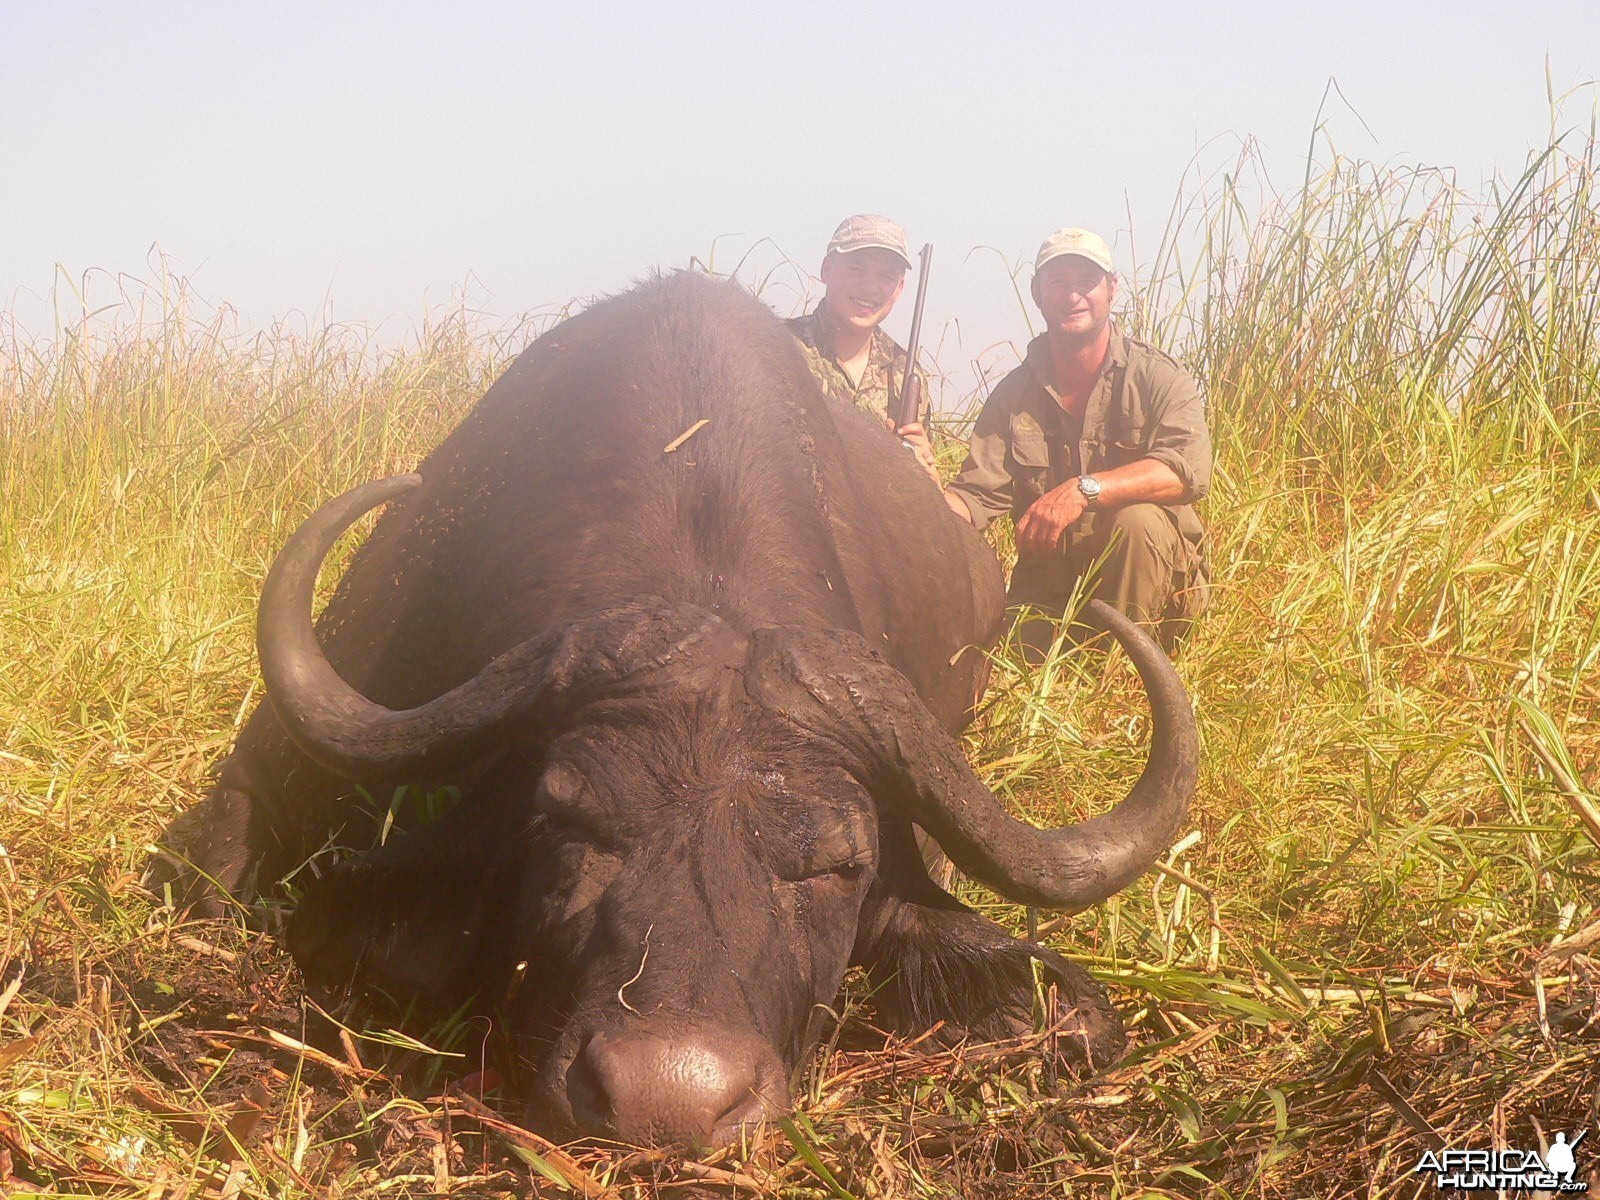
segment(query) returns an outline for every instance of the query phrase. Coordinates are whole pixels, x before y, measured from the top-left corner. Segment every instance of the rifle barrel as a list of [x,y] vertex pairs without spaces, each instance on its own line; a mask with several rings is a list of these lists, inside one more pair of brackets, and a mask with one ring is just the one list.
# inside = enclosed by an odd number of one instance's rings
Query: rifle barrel
[[919,348],[921,326],[926,298],[933,247],[930,243],[923,245],[919,255],[919,277],[906,353],[906,363],[897,408],[900,426],[918,421],[921,405],[920,389],[915,381],[916,361]]

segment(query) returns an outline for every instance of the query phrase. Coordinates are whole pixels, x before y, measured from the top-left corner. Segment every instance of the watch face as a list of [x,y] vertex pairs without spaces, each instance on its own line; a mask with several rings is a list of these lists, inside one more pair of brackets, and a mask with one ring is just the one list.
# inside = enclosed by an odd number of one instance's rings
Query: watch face
[[1098,480],[1091,476],[1082,476],[1079,480],[1079,490],[1088,500],[1094,500],[1100,495],[1101,486]]

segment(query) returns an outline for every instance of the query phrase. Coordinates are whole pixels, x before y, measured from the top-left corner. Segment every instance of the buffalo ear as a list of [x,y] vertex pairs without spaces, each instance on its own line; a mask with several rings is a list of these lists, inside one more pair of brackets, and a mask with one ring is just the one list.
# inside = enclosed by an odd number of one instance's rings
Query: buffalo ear
[[511,804],[465,802],[433,822],[342,863],[310,886],[289,921],[286,942],[310,988],[335,995],[354,994],[389,1001],[400,1011],[413,1006],[435,1012],[461,1004],[484,986],[493,986],[496,952],[503,949],[498,927],[509,907],[520,877],[538,859],[533,844],[539,822]]
[[1064,1066],[1102,1068],[1120,1060],[1128,1044],[1121,1019],[1102,988],[1085,971],[1048,948],[1014,938],[990,920],[956,903],[930,903],[890,893],[874,898],[870,919],[873,935],[859,940],[852,962],[866,970],[873,983],[873,1002],[880,1024],[913,1038],[940,1024],[939,1044],[953,1045],[965,1039],[991,1041],[1023,1036],[1034,1030],[1035,970],[1040,968],[1045,982],[1054,985],[1055,1005],[1049,1024],[1055,1027]]
[[203,802],[183,812],[164,831],[142,882],[146,889],[201,918],[218,917],[261,893],[261,885],[276,879],[289,864],[286,850],[275,831],[272,812],[250,792],[233,786],[225,780],[217,783]]
[[1197,785],[1198,731],[1189,699],[1170,661],[1145,631],[1106,605],[1091,600],[1084,614],[1124,645],[1151,698],[1153,734],[1147,767],[1126,798],[1109,812],[1066,827],[1044,831],[1012,817],[975,775],[954,738],[940,726],[909,682],[858,635],[784,628],[756,631],[745,687],[755,699],[820,739],[833,743],[869,791],[905,812],[929,833],[962,870],[1013,901],[1041,907],[1076,909],[1116,893],[1152,866],[1173,840]]

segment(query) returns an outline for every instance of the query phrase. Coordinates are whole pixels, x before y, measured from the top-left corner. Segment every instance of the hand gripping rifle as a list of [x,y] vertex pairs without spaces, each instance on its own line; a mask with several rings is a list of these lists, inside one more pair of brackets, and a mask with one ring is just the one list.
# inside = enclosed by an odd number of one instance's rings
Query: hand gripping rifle
[[916,370],[916,363],[933,247],[925,243],[920,252],[919,276],[906,355],[906,363],[897,405],[891,403],[891,412],[896,415],[896,428],[919,421],[923,398],[921,385]]

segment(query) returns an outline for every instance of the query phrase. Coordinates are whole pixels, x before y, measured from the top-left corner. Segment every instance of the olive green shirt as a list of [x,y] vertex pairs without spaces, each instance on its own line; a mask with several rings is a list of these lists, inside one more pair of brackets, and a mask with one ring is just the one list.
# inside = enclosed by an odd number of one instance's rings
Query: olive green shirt
[[[881,416],[888,416],[891,388],[896,396],[905,371],[906,355],[904,350],[880,328],[874,329],[859,384],[853,384],[836,357],[831,329],[819,305],[806,314],[786,320],[785,324],[800,343],[809,367],[825,393],[843,402],[861,407]],[[923,386],[924,408],[928,398],[926,377],[919,371],[918,376]]]
[[1037,337],[1029,345],[1024,362],[1001,381],[986,400],[975,425],[967,459],[948,489],[965,502],[978,528],[1009,512],[1017,520],[1045,493],[1071,479],[1150,458],[1169,466],[1185,486],[1182,500],[1165,506],[1175,512],[1180,530],[1191,544],[1200,546],[1204,531],[1191,505],[1206,494],[1211,481],[1212,455],[1201,390],[1185,369],[1166,354],[1126,336],[1113,324],[1104,367],[1089,395],[1081,423],[1064,409],[1053,383],[1054,367],[1048,334]]

